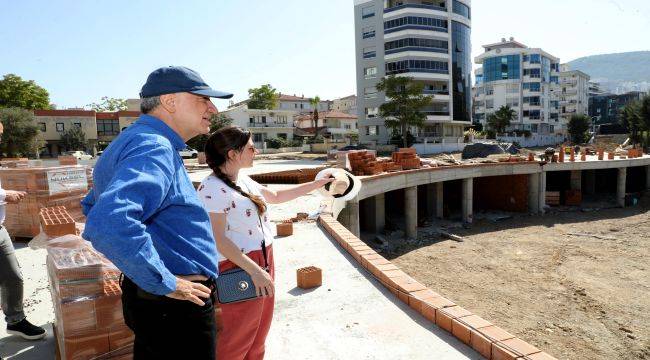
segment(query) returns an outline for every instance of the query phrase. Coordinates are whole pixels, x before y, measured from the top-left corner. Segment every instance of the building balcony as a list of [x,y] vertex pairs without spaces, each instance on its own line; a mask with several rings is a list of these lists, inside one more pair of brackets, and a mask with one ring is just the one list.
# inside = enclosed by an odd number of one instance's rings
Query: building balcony
[[271,122],[263,123],[259,123],[253,122],[255,123],[248,123],[248,127],[251,128],[293,128],[293,125],[288,123],[277,123]]
[[384,10],[384,14],[388,14],[402,9],[431,10],[439,11],[443,12],[447,12],[447,8],[445,7],[429,4],[423,1],[413,0],[403,0],[401,1],[389,0],[387,5]]
[[[438,48],[424,47],[410,46],[406,46],[408,47],[397,48],[395,49],[385,50],[385,54],[387,55],[406,52],[412,51],[415,52],[428,52],[433,53],[448,54],[448,49],[446,48]],[[448,59],[448,56],[444,57]]]

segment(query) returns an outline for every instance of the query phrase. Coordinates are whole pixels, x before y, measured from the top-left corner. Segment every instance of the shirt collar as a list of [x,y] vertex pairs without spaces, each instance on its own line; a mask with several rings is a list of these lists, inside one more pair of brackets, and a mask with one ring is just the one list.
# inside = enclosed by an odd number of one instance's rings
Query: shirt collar
[[150,115],[141,114],[137,122],[146,125],[152,128],[157,131],[164,136],[169,140],[176,150],[181,150],[187,147],[187,146],[183,140],[176,132],[160,119]]

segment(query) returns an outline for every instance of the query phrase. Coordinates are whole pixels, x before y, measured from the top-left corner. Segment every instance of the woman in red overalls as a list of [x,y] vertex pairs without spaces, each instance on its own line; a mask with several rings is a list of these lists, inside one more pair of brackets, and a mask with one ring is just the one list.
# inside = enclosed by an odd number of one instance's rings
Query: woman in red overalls
[[[211,219],[213,231],[219,254],[219,272],[239,267],[250,275],[255,286],[258,298],[237,303],[219,304],[222,326],[218,333],[217,348],[217,359],[235,360],[263,359],[265,350],[264,343],[272,322],[274,303],[274,261],[272,247],[274,234],[267,211],[267,203],[276,204],[292,200],[329,183],[333,179],[324,179],[296,186],[287,190],[274,191],[262,186],[247,176],[239,173],[239,169],[252,167],[254,157],[257,153],[250,133],[237,127],[228,127],[215,132],[208,140],[205,148],[206,160],[213,173],[204,179],[199,187],[199,196],[203,201]],[[265,240],[268,266],[267,272],[261,245],[261,239]]]

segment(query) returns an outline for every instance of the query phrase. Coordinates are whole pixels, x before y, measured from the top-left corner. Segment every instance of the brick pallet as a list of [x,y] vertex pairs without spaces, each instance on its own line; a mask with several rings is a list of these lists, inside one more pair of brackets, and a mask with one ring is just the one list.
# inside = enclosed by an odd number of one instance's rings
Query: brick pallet
[[75,165],[71,166],[15,168],[0,168],[0,180],[4,189],[22,191],[27,193],[26,197],[18,204],[7,204],[6,219],[4,224],[11,235],[18,237],[32,237],[37,235],[40,231],[39,223],[40,209],[55,206],[64,206],[75,221],[82,221],[84,217],[81,210],[80,202],[92,186],[92,170],[85,166]]
[[122,313],[121,290],[118,281],[120,273],[111,262],[98,252],[86,241],[77,235],[71,218],[64,207],[42,208],[40,218],[43,228],[48,236],[46,244],[48,254],[46,262],[55,316],[55,337],[57,344],[57,358],[66,360],[77,359],[131,359],[134,336],[131,330],[125,325]]

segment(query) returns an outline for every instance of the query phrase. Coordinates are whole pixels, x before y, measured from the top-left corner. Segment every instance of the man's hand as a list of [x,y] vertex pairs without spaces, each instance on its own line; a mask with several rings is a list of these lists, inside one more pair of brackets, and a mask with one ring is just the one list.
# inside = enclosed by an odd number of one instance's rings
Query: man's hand
[[26,196],[26,192],[23,191],[5,190],[6,194],[5,197],[5,201],[8,203],[14,204],[18,203]]
[[211,294],[211,290],[202,284],[191,282],[194,281],[204,281],[208,279],[204,276],[198,275],[194,275],[190,276],[176,276],[176,290],[173,292],[166,295],[166,296],[174,299],[190,301],[200,306],[204,306],[206,304],[200,298],[209,298]]

